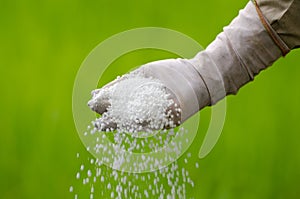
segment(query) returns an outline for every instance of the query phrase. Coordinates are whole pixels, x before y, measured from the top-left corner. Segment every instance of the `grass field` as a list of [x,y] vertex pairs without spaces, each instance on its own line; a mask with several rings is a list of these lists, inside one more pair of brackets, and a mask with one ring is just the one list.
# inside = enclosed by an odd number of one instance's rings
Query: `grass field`
[[[72,91],[74,79],[82,61],[97,44],[114,34],[133,28],[150,26],[170,28],[181,32],[193,38],[205,47],[211,42],[222,29],[226,25],[237,15],[239,9],[245,5],[247,1],[222,0],[206,1],[162,1],[154,0],[139,1],[135,0],[119,1],[102,0],[98,1],[70,1],[48,0],[44,1],[22,0],[9,1],[1,0],[0,5],[0,88],[1,92],[0,107],[1,126],[0,141],[0,199],[35,199],[73,198],[68,190],[70,185],[81,185],[75,180],[75,175],[81,163],[91,157],[86,151],[77,134],[72,117]],[[296,50],[259,75],[254,81],[241,89],[237,96],[228,96],[227,101],[227,118],[222,135],[217,145],[209,156],[199,161],[201,168],[189,174],[195,179],[196,188],[188,188],[188,196],[197,199],[298,199],[300,194],[300,133],[299,113],[300,109],[300,78],[300,51]],[[143,50],[139,52],[129,53],[115,62],[114,66],[132,67],[153,60],[174,57],[174,55],[166,52],[154,50]],[[197,156],[205,128],[200,128],[198,138],[189,151]],[[102,83],[111,80],[116,73],[120,74],[125,73],[124,69],[107,71],[107,78]],[[208,122],[209,108],[203,111],[203,127]],[[88,195],[88,190],[83,188],[78,191],[80,195]],[[78,151],[81,155],[80,159],[75,159]]]

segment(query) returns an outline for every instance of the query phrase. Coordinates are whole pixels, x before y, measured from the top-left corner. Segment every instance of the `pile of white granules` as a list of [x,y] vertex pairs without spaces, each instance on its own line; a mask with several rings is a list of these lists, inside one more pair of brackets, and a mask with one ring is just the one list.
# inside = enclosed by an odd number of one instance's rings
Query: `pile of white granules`
[[[74,195],[74,198],[88,198],[92,199],[97,198],[151,198],[167,199],[176,198],[186,198],[186,191],[188,186],[193,187],[194,183],[189,176],[189,171],[185,168],[179,165],[176,159],[174,159],[174,154],[181,155],[181,143],[173,146],[167,151],[162,160],[149,157],[140,162],[134,162],[132,167],[122,170],[128,161],[132,161],[129,154],[146,153],[159,150],[169,144],[171,139],[177,135],[187,133],[184,129],[179,127],[167,130],[158,130],[168,126],[174,127],[173,117],[168,109],[172,105],[176,105],[162,83],[158,80],[135,73],[136,74],[128,74],[120,78],[117,82],[103,89],[94,92],[93,98],[89,103],[89,107],[96,107],[104,100],[109,103],[107,110],[101,117],[92,122],[93,127],[88,126],[88,131],[83,134],[86,136],[91,136],[95,140],[87,148],[88,151],[92,151],[97,154],[109,154],[109,158],[106,156],[99,156],[95,159],[89,159],[89,163],[85,165],[81,165],[75,179],[82,181],[83,186],[89,187],[89,196],[81,195],[71,185],[70,190]],[[128,152],[125,159],[124,153],[114,153],[114,149],[120,149]],[[191,156],[190,152],[184,160],[186,164]],[[135,136],[141,132],[145,132],[146,136]],[[163,165],[165,161],[171,161],[172,163],[167,165]],[[114,169],[106,167],[112,163]],[[109,145],[105,140],[109,139]],[[194,166],[198,168],[198,162]],[[181,109],[177,108],[178,114]],[[149,172],[142,172],[149,169]]]
[[155,129],[161,129],[168,125],[174,126],[173,122],[170,118],[172,113],[166,111],[174,102],[164,85],[159,80],[152,78],[147,78],[137,73],[134,74],[128,74],[119,79],[120,81],[108,87],[106,87],[97,92],[94,92],[92,100],[90,100],[89,105],[92,108],[100,105],[102,100],[106,100],[110,104],[105,113],[95,122],[99,129],[107,129],[106,126],[113,126],[119,131],[127,132],[150,131],[150,132]]

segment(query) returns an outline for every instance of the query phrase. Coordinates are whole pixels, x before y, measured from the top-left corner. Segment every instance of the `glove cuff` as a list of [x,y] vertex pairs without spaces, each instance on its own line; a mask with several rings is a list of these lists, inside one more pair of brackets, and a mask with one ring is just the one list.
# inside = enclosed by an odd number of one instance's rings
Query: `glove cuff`
[[253,3],[255,7],[261,22],[265,28],[269,35],[273,40],[275,44],[279,47],[282,53],[282,56],[286,56],[290,51],[290,49],[289,48],[279,36],[269,23],[268,21],[263,14],[259,6],[258,5],[256,0],[252,0]]
[[299,13],[300,7],[300,1],[298,0],[256,0],[258,5],[268,22],[280,37],[287,45],[291,49],[300,48],[300,17]]

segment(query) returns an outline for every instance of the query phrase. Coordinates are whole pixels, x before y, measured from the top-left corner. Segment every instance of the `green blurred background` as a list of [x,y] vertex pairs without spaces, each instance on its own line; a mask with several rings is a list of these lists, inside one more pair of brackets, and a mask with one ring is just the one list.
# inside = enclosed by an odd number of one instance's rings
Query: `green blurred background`
[[[77,134],[72,117],[72,89],[76,73],[85,57],[98,43],[119,32],[138,27],[155,26],[173,29],[188,35],[206,47],[222,29],[226,25],[236,16],[238,12],[247,2],[230,0],[198,1],[192,0],[184,1],[140,1],[132,0],[124,1],[92,0],[80,1],[76,0],[70,1],[53,0],[43,1],[0,0],[0,7],[0,87],[1,91],[0,108],[1,125],[0,144],[0,198],[10,199],[19,198],[25,199],[44,198],[74,198],[69,192],[69,186],[74,185],[82,198],[88,198],[88,190],[80,188],[82,183],[76,181],[75,176],[81,163],[91,157],[86,151]],[[300,51],[292,51],[286,58],[280,60],[272,67],[258,76],[254,82],[247,85],[239,92],[238,96],[227,97],[227,118],[221,138],[211,154],[199,162],[201,168],[197,170],[191,167],[191,175],[196,184],[196,188],[188,188],[188,198],[202,199],[229,199],[233,198],[246,199],[275,199],[283,198],[295,199],[300,197],[300,127],[299,118],[300,104],[299,78],[300,70]],[[144,50],[127,54],[112,64],[120,70],[108,70],[102,84],[125,72],[131,67],[154,60],[175,57],[170,53],[154,50]],[[195,142],[190,150],[195,160],[209,119],[210,108],[203,110],[203,125]],[[81,155],[79,159],[75,158],[78,151]]]

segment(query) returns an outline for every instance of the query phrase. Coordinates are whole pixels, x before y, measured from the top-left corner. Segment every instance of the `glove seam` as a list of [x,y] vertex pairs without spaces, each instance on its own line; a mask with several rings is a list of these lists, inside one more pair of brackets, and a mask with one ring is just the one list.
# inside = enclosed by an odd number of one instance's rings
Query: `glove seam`
[[197,70],[196,66],[192,65],[194,64],[189,61],[188,62],[194,69],[197,73],[201,79],[207,91],[209,98],[209,102],[208,106],[211,106],[212,104],[212,99],[211,94],[209,90],[208,86],[200,72]]

